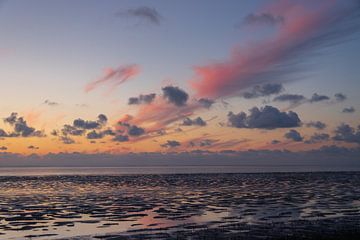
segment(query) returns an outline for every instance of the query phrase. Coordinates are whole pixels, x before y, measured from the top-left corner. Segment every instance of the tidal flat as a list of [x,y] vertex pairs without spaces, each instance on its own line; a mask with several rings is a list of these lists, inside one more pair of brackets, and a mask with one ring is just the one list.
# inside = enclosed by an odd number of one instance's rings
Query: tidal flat
[[122,239],[286,239],[357,239],[360,235],[360,172],[318,172],[316,173],[260,173],[172,174],[106,175],[0,176],[0,239],[70,239],[74,240],[103,239],[109,240]]

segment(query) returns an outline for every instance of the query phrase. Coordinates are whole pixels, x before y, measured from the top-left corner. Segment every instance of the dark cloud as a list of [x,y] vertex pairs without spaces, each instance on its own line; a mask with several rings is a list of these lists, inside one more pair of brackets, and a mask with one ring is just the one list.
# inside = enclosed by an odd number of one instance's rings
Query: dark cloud
[[93,129],[98,129],[102,127],[102,126],[106,124],[108,119],[107,118],[104,114],[100,114],[99,113],[98,118],[96,121],[92,121],[84,120],[79,118],[73,121],[73,127],[80,129],[90,130]]
[[172,148],[180,146],[181,144],[180,142],[173,140],[167,140],[167,142],[163,144],[159,145],[162,147],[167,148]]
[[312,103],[317,102],[326,101],[330,99],[331,98],[325,95],[320,95],[316,93],[314,93],[310,99],[309,101]]
[[280,143],[281,141],[274,139],[276,140],[272,140],[271,143],[271,144],[275,145]]
[[115,15],[122,17],[131,17],[146,21],[147,22],[157,25],[158,25],[161,23],[162,17],[156,9],[146,6],[140,6],[140,7],[129,9],[128,9],[124,11],[120,11]]
[[264,12],[266,13],[254,14],[254,13],[247,15],[244,19],[244,24],[255,25],[273,25],[282,24],[284,21],[284,17],[282,16],[276,16],[271,13],[268,13]]
[[172,103],[177,106],[182,106],[186,105],[187,99],[188,101],[189,96],[185,91],[177,87],[169,86],[162,88],[163,93],[163,97],[168,100],[168,102]]
[[308,123],[306,123],[307,128],[308,127],[312,127],[315,128],[319,130],[325,129],[326,128],[326,124],[320,121],[312,121]]
[[40,148],[38,147],[33,145],[29,145],[31,146],[28,146],[28,149],[36,150]]
[[98,117],[98,122],[103,125],[105,125],[107,123],[108,119],[106,116],[107,115],[101,114],[99,114]]
[[193,120],[187,117],[187,118],[184,119],[182,125],[185,126],[194,126],[192,125],[199,126],[205,126],[208,124],[200,117],[198,117],[194,119]]
[[4,117],[4,122],[9,124],[11,125],[16,124],[14,123],[18,120],[17,119],[18,114],[14,112],[12,113],[11,113],[9,117],[5,118]]
[[265,129],[286,128],[297,127],[301,125],[301,121],[296,113],[292,111],[286,112],[280,112],[277,108],[270,106],[266,106],[260,109],[256,107],[249,110],[251,114],[247,115],[244,111],[238,114],[235,114],[231,112],[228,113],[228,122],[229,126],[239,128],[254,128]]
[[214,100],[206,98],[201,98],[198,100],[198,104],[199,102],[203,107],[208,108],[210,108],[215,102]]
[[100,127],[100,123],[96,121],[90,121],[84,120],[79,118],[79,119],[74,120],[73,122],[73,126],[77,128],[86,129],[95,129]]
[[72,125],[66,123],[60,131],[54,130],[51,133],[51,135],[59,137],[60,141],[61,141],[65,144],[72,144],[76,142],[68,136],[81,136],[85,134],[87,139],[100,139],[108,135],[114,136],[115,134],[111,129],[101,130],[107,124],[108,118],[103,114],[99,114],[96,121],[92,121],[84,120],[79,118],[74,120]]
[[173,131],[177,133],[184,131],[180,128],[177,128]]
[[190,147],[209,147],[213,145],[215,143],[219,141],[220,140],[208,139],[202,139],[198,140],[190,141],[189,144]]
[[[10,113],[12,114],[8,117],[4,119],[4,122],[9,124],[14,128],[12,132],[8,134],[7,135],[5,131],[0,132],[3,137],[44,137],[45,135],[43,131],[37,130],[35,128],[28,126],[26,121],[25,121],[23,117],[18,117],[18,113]],[[3,134],[5,133],[6,135]]]
[[299,132],[295,130],[292,129],[290,130],[286,133],[285,133],[284,137],[291,140],[298,142],[304,141],[303,140],[303,138]]
[[250,92],[245,92],[243,93],[243,97],[247,99],[251,99],[260,97],[264,97],[269,96],[275,94],[279,94],[284,89],[281,83],[269,83],[267,84],[254,86]]
[[104,137],[105,136],[101,133],[103,132],[96,132],[95,130],[91,130],[93,131],[88,132],[86,138],[89,139],[100,139]]
[[211,146],[215,141],[216,143],[216,140],[208,139],[204,139],[200,141],[199,146],[202,147],[206,147]]
[[293,94],[283,94],[274,98],[273,100],[277,102],[288,102],[292,105],[296,105],[301,103],[305,101],[306,101],[306,99],[303,95]]
[[[61,130],[61,131],[64,136],[69,135],[78,136],[82,135],[87,131],[84,129],[80,129],[74,126],[67,124],[65,124]],[[54,134],[57,133],[58,136],[58,134],[59,133],[53,131]]]
[[9,135],[2,129],[0,129],[0,138],[2,137],[6,137]]
[[131,136],[139,136],[144,134],[145,132],[145,130],[143,128],[133,125],[129,127],[128,130],[128,134]]
[[2,151],[4,151],[8,149],[6,146],[1,146],[0,149]]
[[330,139],[330,135],[325,133],[316,133],[310,137],[310,139],[305,141],[306,144],[310,144],[315,143],[327,141]]
[[64,144],[74,144],[75,142],[73,139],[67,136],[60,136],[59,140],[60,139]]
[[50,134],[53,136],[58,136],[59,135],[59,131],[54,129],[55,130],[52,130]]
[[342,141],[350,143],[356,143],[360,144],[360,126],[359,124],[358,129],[355,129],[347,124],[341,124],[341,125],[337,127],[335,131],[335,135],[333,138],[333,140],[338,141]]
[[49,106],[55,106],[59,105],[59,103],[52,101],[51,101],[47,99],[47,100],[44,101],[44,105],[45,104]]
[[144,134],[145,134],[145,129],[142,128],[135,125],[132,125],[126,122],[118,122],[118,125],[123,127],[126,128],[128,135],[133,136],[140,136]]
[[334,96],[336,101],[339,102],[345,101],[347,98],[347,96],[341,93],[336,93]]
[[127,135],[116,135],[112,140],[116,142],[125,142],[129,141],[129,139]]
[[150,104],[155,99],[156,95],[155,93],[151,93],[151,94],[142,95],[142,94],[137,97],[133,97],[129,98],[128,103],[130,105],[148,104]]
[[114,131],[110,129],[106,129],[108,130],[101,131],[97,131],[93,130],[87,133],[86,138],[89,139],[101,139],[105,137],[106,136],[114,136],[116,135]]
[[355,108],[353,107],[346,107],[341,111],[344,113],[354,113],[355,112]]

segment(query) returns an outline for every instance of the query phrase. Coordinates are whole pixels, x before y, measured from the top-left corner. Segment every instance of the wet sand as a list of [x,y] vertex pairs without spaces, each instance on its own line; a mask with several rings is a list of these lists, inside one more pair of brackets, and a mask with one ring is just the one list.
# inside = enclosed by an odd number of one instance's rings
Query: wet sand
[[360,172],[355,172],[342,173],[274,173],[242,174],[189,174],[155,175],[93,176],[35,176],[17,177],[6,176],[0,177],[0,239],[358,239],[360,235]]

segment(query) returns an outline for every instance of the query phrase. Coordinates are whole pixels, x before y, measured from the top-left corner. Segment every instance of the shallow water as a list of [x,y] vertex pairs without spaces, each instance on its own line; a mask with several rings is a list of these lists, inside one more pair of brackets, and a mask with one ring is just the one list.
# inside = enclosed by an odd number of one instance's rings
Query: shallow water
[[66,238],[85,235],[92,236],[113,233],[120,233],[127,235],[142,233],[170,233],[180,231],[192,231],[199,228],[214,229],[235,224],[257,225],[298,220],[313,220],[360,216],[360,172],[328,173],[272,173],[234,174],[223,173],[213,174],[177,174],[105,175],[87,175],[9,176],[0,176],[0,239],[47,239]]

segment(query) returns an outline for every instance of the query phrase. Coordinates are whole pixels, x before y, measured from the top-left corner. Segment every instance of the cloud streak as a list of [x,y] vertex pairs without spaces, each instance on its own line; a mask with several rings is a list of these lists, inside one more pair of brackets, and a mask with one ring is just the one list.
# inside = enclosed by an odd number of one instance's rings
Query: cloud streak
[[268,7],[269,13],[275,16],[283,16],[286,20],[282,25],[278,27],[276,33],[270,38],[266,39],[261,42],[252,43],[245,47],[233,50],[231,57],[227,60],[202,66],[198,66],[194,68],[195,76],[190,82],[191,86],[196,93],[196,97],[208,97],[212,98],[229,97],[236,95],[239,91],[256,84],[265,83],[269,81],[285,82],[291,80],[296,80],[293,74],[301,69],[304,58],[320,51],[325,48],[339,43],[347,39],[355,32],[359,30],[360,26],[359,6],[355,1],[350,4],[337,4],[340,2],[326,1],[316,4],[312,2],[298,1],[278,1]]
[[84,90],[87,93],[101,86],[106,84],[110,85],[110,89],[112,90],[118,86],[136,76],[140,73],[140,68],[137,64],[133,64],[131,65],[121,66],[115,69],[111,68],[106,69],[104,73],[101,77],[94,81],[86,85]]
[[156,25],[160,25],[162,19],[163,19],[159,12],[154,8],[153,8],[146,6],[140,6],[140,7],[128,9],[124,11],[118,11],[116,15],[120,17],[127,17],[134,18],[145,21],[152,24]]

